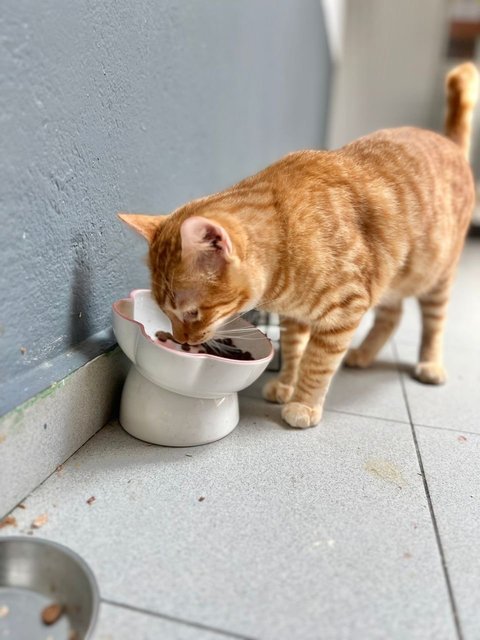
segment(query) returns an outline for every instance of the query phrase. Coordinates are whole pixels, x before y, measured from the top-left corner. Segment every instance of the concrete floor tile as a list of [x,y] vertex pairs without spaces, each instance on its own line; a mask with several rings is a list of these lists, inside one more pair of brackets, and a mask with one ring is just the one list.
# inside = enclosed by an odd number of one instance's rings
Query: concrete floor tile
[[99,620],[92,640],[220,640],[231,636],[217,633],[180,623],[164,619],[140,612],[131,610],[118,606],[102,603],[100,609]]
[[408,415],[396,363],[391,345],[387,345],[380,354],[376,362],[370,368],[361,370],[343,367],[338,371],[331,385],[326,401],[326,408],[362,415],[408,422]]
[[480,557],[478,553],[478,543],[480,536],[480,436],[427,428],[417,427],[418,439],[437,522],[465,640],[477,640],[480,635],[480,609],[478,605],[480,589]]
[[401,366],[405,369],[404,378],[407,397],[412,417],[414,423],[430,426],[468,430],[480,434],[480,362],[479,353],[463,348],[456,349],[452,347],[445,348],[445,364],[448,376],[446,384],[438,386],[424,385],[413,379],[408,371],[417,361],[417,350],[411,344],[397,343]]
[[251,398],[242,398],[242,423],[229,437],[211,445],[187,449],[171,449],[147,445],[128,436],[114,423],[101,431],[26,500],[26,509],[15,511],[19,527],[11,533],[25,532],[34,516],[48,512],[49,522],[36,533],[69,545],[87,560],[96,574],[104,598],[262,640],[319,639],[455,639],[449,602],[409,425],[327,412],[322,426],[304,431],[282,427],[279,408]]

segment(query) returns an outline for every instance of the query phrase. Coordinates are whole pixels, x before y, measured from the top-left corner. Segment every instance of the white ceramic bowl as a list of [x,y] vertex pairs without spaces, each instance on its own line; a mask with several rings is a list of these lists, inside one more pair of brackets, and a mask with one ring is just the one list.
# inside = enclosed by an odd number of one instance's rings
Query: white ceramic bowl
[[253,330],[247,336],[234,338],[235,345],[245,351],[249,351],[255,359],[250,361],[233,360],[206,354],[196,354],[170,349],[154,337],[157,331],[171,331],[169,318],[163,313],[154,300],[149,290],[136,290],[131,293],[129,298],[120,300],[113,304],[113,330],[120,346],[142,375],[154,384],[174,393],[195,398],[220,398],[239,391],[251,385],[265,370],[274,354],[271,342],[263,333],[241,318],[228,325],[233,329],[249,327]]

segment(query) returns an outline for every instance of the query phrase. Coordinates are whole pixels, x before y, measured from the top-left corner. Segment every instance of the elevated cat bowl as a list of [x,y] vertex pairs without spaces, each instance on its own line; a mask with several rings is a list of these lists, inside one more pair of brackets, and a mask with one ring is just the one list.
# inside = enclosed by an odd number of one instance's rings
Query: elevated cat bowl
[[239,416],[237,392],[251,385],[265,370],[273,356],[273,346],[265,335],[241,318],[229,324],[230,329],[249,328],[253,331],[235,337],[235,345],[245,351],[250,351],[254,360],[234,360],[208,354],[190,353],[176,350],[157,340],[155,334],[159,331],[170,332],[170,322],[155,302],[149,290],[134,290],[127,299],[121,299],[113,304],[113,329],[119,345],[133,364],[127,377],[122,394],[120,413],[120,423],[127,432],[141,440],[167,446],[192,446],[215,441],[229,434],[238,423]]

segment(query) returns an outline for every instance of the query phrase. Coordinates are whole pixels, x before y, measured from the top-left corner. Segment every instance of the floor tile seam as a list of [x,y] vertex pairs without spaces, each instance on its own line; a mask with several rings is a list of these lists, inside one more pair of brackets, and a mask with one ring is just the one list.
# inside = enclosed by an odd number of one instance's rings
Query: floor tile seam
[[[449,573],[439,529],[427,479],[421,453],[409,403],[408,396],[403,373],[398,365],[398,373],[400,380],[401,387],[409,418],[412,437],[417,457],[417,461],[423,484],[435,537],[440,560],[449,599],[452,616],[458,640],[464,640],[464,635],[462,630],[455,597],[452,584]],[[396,344],[392,339],[392,345],[397,363],[399,366],[399,356]]]
[[[341,409],[329,408],[325,408],[323,413],[333,413],[346,415],[355,417],[372,419],[374,420],[390,422],[406,425],[410,425],[409,419],[403,420],[395,418],[388,418],[384,416],[361,413],[346,411]],[[250,396],[242,395],[241,398],[246,398],[260,402],[262,402],[267,406],[281,406],[275,403],[271,403],[263,399],[256,396]]]
[[382,416],[363,413],[351,412],[339,409],[326,408],[324,413],[334,413],[346,415],[354,417],[365,418],[385,422],[390,422],[409,426],[410,424],[409,420],[402,420],[394,418],[389,418]]
[[250,636],[246,636],[235,632],[204,624],[152,610],[140,607],[123,602],[119,602],[101,596],[100,601],[105,604],[149,616],[175,623],[180,624],[201,630],[217,634],[229,638],[233,638],[237,640],[258,640]]
[[444,431],[459,434],[465,434],[480,437],[480,433],[478,432],[456,428],[425,424],[417,422],[414,422],[414,426],[417,427],[423,428],[440,431]]

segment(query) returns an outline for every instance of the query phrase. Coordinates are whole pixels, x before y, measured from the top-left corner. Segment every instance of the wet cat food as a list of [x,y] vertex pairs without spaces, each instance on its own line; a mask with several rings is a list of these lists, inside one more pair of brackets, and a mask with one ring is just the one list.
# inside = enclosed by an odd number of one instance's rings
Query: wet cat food
[[161,331],[157,331],[156,334],[157,339],[162,342],[166,342],[167,340],[171,340],[175,342],[176,342],[174,339],[172,334],[167,332]]
[[217,339],[207,343],[203,343],[198,347],[194,347],[185,343],[180,343],[176,341],[171,333],[163,331],[158,331],[155,335],[159,341],[165,343],[170,341],[179,346],[183,351],[192,353],[207,354],[230,359],[248,361],[255,360],[250,351],[245,351],[235,346],[231,338]]

